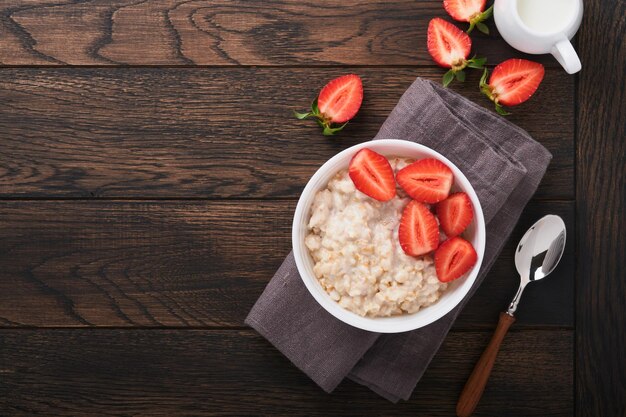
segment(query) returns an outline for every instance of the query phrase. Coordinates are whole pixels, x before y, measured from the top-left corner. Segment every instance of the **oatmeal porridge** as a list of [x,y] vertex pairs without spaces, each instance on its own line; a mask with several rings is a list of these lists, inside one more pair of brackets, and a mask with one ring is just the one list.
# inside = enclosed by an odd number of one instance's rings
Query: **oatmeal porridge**
[[[356,189],[346,169],[330,180],[326,188],[315,195],[305,243],[314,261],[314,274],[329,296],[344,308],[362,316],[389,316],[415,312],[436,302],[448,285],[438,280],[433,258],[429,255],[415,257],[406,255],[398,241],[398,229],[403,210],[410,200],[398,186],[397,194],[390,201],[382,202],[369,197]],[[395,172],[410,164],[412,160],[392,157],[389,162]]]

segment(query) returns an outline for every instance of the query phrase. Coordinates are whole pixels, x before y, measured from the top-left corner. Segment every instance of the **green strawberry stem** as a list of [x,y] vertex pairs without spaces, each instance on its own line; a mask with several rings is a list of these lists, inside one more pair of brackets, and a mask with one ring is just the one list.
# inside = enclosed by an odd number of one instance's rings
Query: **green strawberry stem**
[[470,25],[466,33],[471,33],[475,26],[480,31],[485,34],[489,35],[489,30],[487,26],[482,22],[487,19],[490,18],[493,12],[493,5],[484,11],[485,12],[478,13],[472,17],[469,21]]
[[454,80],[456,71],[455,71],[451,69],[445,73],[442,80],[442,84],[444,87],[448,87],[449,84]]
[[345,122],[345,123],[339,126],[335,127],[331,127],[331,125],[328,125],[324,126],[323,131],[323,135],[326,136],[330,136],[334,135],[342,130],[348,123],[349,122]]
[[476,69],[483,69],[487,59],[483,57],[481,59],[475,56],[471,59],[466,61],[468,67]]
[[485,67],[479,83],[480,88],[483,93],[485,93],[485,89],[489,89],[489,95],[490,93],[490,88],[487,83],[488,69],[486,68]]
[[465,73],[463,70],[466,68],[483,69],[486,62],[486,58],[478,57],[475,56],[468,60],[462,60],[457,64],[452,66],[450,70],[445,73],[442,79],[442,86],[447,87],[455,78],[460,82],[465,82]]
[[500,104],[496,103],[495,106],[496,112],[501,115],[503,116],[507,116],[512,114],[511,113],[505,110]]
[[502,105],[498,103],[497,97],[493,94],[493,90],[491,86],[487,82],[488,71],[485,67],[483,74],[481,77],[479,87],[481,92],[487,96],[490,100],[494,102],[496,112],[502,116],[506,116],[511,114],[510,112],[506,111]]
[[317,123],[323,130],[322,132],[324,136],[331,136],[341,131],[348,123],[348,122],[338,126],[334,123],[327,117],[319,111],[317,102],[317,98],[311,103],[311,112],[302,113],[294,111],[294,115],[297,119],[302,120],[313,117]]

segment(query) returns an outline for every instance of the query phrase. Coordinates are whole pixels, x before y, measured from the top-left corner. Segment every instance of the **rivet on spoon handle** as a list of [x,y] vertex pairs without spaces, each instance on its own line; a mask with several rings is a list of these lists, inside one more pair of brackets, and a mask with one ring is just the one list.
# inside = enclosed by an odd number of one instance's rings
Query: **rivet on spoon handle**
[[514,323],[515,318],[505,312],[501,313],[497,327],[490,341],[473,370],[464,387],[457,404],[456,412],[458,417],[469,417],[474,411],[481,397],[489,377],[502,342],[510,326]]

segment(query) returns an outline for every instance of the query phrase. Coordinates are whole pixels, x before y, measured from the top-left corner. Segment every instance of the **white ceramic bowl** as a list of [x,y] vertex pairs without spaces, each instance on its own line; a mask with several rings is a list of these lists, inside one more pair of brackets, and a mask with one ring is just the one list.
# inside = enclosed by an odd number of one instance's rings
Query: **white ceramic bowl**
[[[485,246],[485,229],[484,218],[480,203],[474,189],[463,173],[449,160],[437,152],[425,146],[404,140],[385,139],[365,142],[346,149],[328,160],[310,179],[300,197],[295,212],[292,229],[292,242],[295,261],[300,275],[310,293],[323,308],[338,319],[357,328],[380,333],[397,333],[413,330],[427,325],[441,318],[459,304],[468,293],[476,278],[482,262]],[[318,281],[313,271],[314,262],[304,242],[307,234],[307,224],[310,218],[310,210],[314,197],[319,190],[324,189],[329,181],[337,172],[348,168],[350,161],[357,151],[366,147],[388,157],[396,156],[415,159],[435,158],[445,163],[454,173],[453,191],[462,191],[468,194],[474,207],[474,219],[462,236],[472,243],[478,255],[478,262],[466,275],[452,282],[437,302],[414,313],[389,317],[363,317],[345,309],[331,299]]]

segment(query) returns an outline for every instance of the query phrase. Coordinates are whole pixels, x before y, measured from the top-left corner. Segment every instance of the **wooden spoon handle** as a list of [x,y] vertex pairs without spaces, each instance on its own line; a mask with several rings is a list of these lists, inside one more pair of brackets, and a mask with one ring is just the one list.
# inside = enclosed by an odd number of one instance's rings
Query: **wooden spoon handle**
[[458,417],[469,417],[474,411],[481,397],[489,377],[502,342],[509,328],[515,321],[514,317],[502,311],[500,315],[497,327],[488,345],[475,366],[462,391],[456,407],[456,412]]

